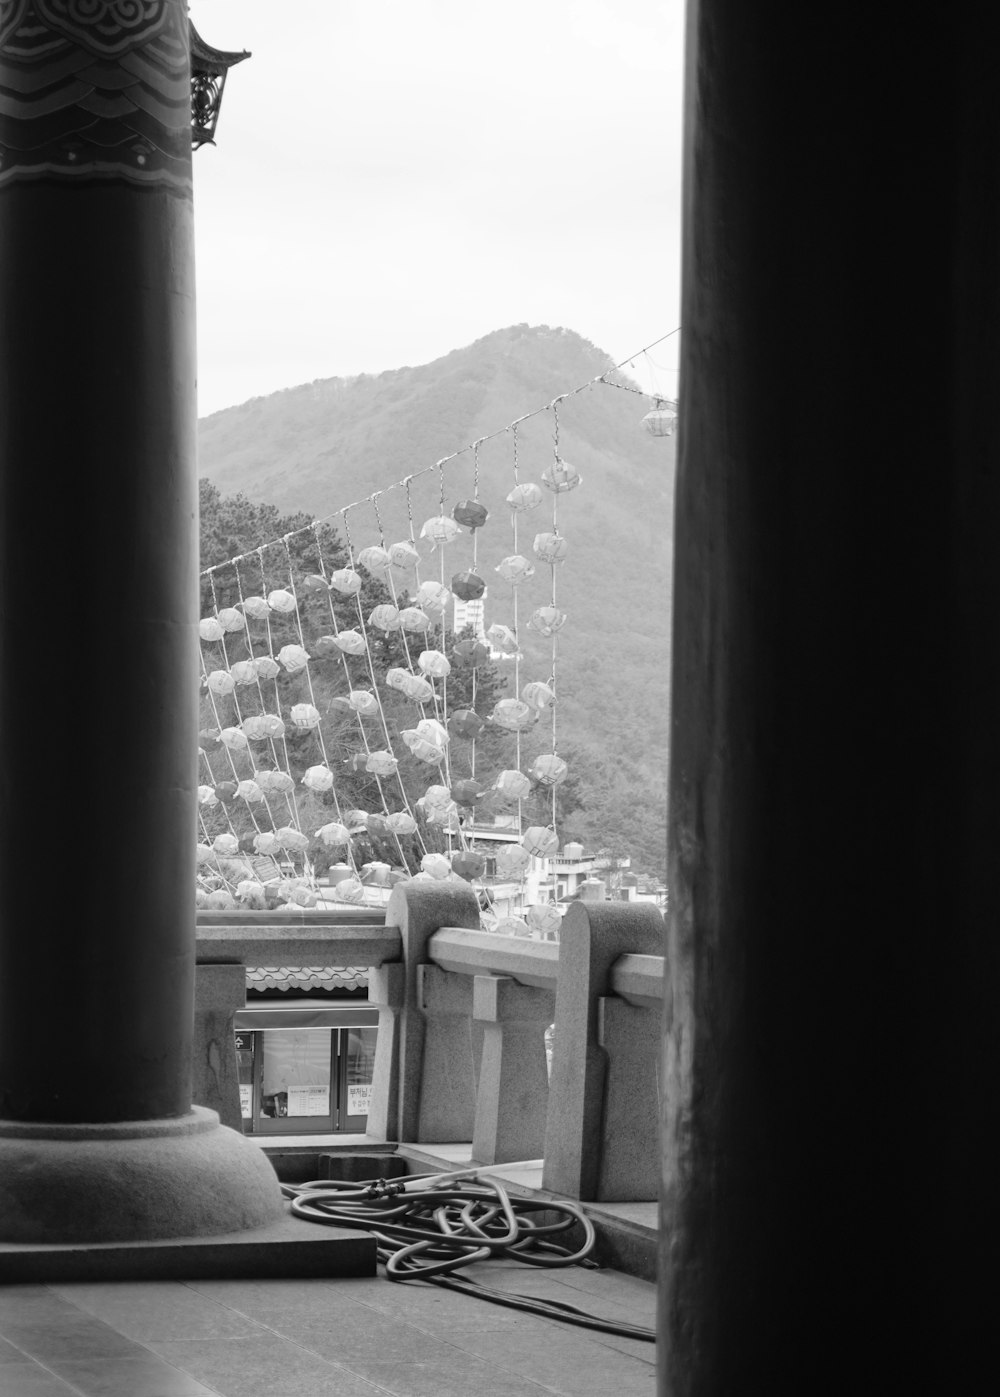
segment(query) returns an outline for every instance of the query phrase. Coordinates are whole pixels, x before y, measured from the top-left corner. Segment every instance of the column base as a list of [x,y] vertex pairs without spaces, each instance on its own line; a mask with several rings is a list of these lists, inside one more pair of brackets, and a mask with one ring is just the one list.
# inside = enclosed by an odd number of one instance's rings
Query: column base
[[134,1122],[57,1124],[0,1120],[0,1243],[75,1244],[154,1241],[238,1233],[276,1223],[286,1213],[277,1177],[262,1151],[235,1131],[220,1125],[217,1112],[194,1106],[187,1115],[176,1118]]

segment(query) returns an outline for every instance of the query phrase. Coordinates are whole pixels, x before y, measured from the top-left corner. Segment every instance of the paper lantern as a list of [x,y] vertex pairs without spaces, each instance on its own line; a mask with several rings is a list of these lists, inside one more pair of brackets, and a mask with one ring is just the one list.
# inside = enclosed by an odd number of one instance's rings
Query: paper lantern
[[398,760],[389,751],[380,750],[366,754],[364,764],[366,770],[370,773],[377,776],[386,776],[394,774],[398,767]]
[[449,590],[441,583],[436,581],[425,581],[419,585],[415,599],[417,605],[431,615],[441,615],[449,604],[451,597]]
[[555,700],[555,693],[549,684],[539,681],[533,681],[522,687],[521,698],[531,707],[541,711],[548,707]]
[[206,905],[207,909],[220,911],[233,910],[236,906],[235,900],[229,892],[223,889],[211,891],[208,897]]
[[557,834],[551,828],[540,826],[531,826],[525,831],[521,842],[524,849],[535,858],[547,858],[558,850],[559,842]]
[[300,782],[311,790],[318,793],[331,790],[334,783],[333,772],[325,765],[316,765],[307,769]]
[[233,727],[228,727],[221,730],[219,734],[219,740],[231,751],[245,750],[247,746],[247,737],[241,729]]
[[279,662],[288,674],[294,674],[303,671],[309,663],[310,658],[307,651],[301,645],[289,644],[280,649],[277,658]]
[[342,821],[353,835],[366,829],[370,817],[366,811],[359,809],[352,809],[342,813]]
[[216,855],[229,857],[238,853],[239,847],[237,836],[229,833],[223,833],[215,837],[212,845],[213,851]]
[[565,779],[568,772],[567,763],[554,754],[547,754],[538,756],[531,769],[531,776],[541,786],[549,788],[558,785]]
[[218,799],[212,786],[208,785],[198,785],[198,803],[210,807],[218,804]]
[[262,596],[252,596],[247,598],[241,603],[244,613],[252,619],[261,620],[267,618],[270,610],[266,601]]
[[216,784],[214,789],[217,799],[225,805],[230,804],[236,797],[237,787],[237,783],[233,781],[224,781]]
[[274,832],[264,831],[255,836],[253,841],[255,850],[259,855],[267,855],[272,854],[278,850],[280,846],[277,836]]
[[196,863],[198,867],[203,866],[213,861],[215,857],[212,847],[206,843],[199,843],[196,847]]
[[353,904],[360,904],[364,902],[365,898],[364,886],[356,876],[341,880],[335,885],[334,890],[338,900]]
[[473,806],[485,793],[482,783],[473,778],[465,778],[454,783],[451,789],[452,798],[458,805]]
[[511,916],[503,916],[494,922],[491,929],[495,934],[511,936],[530,936],[530,929],[524,920]]
[[533,545],[533,552],[538,561],[554,565],[564,560],[567,555],[569,547],[568,540],[563,536],[556,533],[547,532],[536,535]]
[[529,559],[516,553],[505,558],[496,566],[495,571],[506,581],[515,586],[533,576],[535,572],[534,566]]
[[518,769],[508,769],[500,772],[494,781],[493,788],[499,795],[510,800],[526,798],[530,794],[531,786],[529,778]]
[[532,483],[518,484],[506,497],[506,502],[514,512],[524,512],[535,508],[542,502],[543,496],[540,487]]
[[370,546],[362,550],[358,556],[358,561],[370,575],[377,577],[384,577],[390,565],[390,557],[384,548],[377,546]]
[[217,614],[218,621],[226,633],[232,633],[239,632],[245,629],[246,625],[245,619],[242,613],[234,607],[227,607],[219,610]]
[[254,660],[242,660],[236,662],[231,666],[230,673],[236,685],[243,686],[255,683],[257,678],[257,670]]
[[470,850],[457,853],[453,856],[451,863],[452,872],[464,880],[470,882],[482,876],[485,869],[485,858],[480,854]]
[[557,936],[561,928],[562,915],[557,904],[550,902],[532,905],[527,911],[526,919],[531,930],[547,938]]
[[528,628],[544,636],[551,636],[562,628],[566,620],[566,613],[554,606],[542,606],[535,610],[528,622]]
[[510,698],[497,701],[491,716],[491,721],[498,726],[509,731],[522,731],[530,727],[537,719],[537,712],[519,699]]
[[236,681],[227,669],[214,669],[208,677],[207,684],[212,693],[219,697],[224,697],[228,694],[232,693],[236,686]]
[[530,868],[531,860],[531,854],[520,844],[509,844],[497,851],[496,860],[497,875],[504,878],[519,878]]
[[277,677],[280,672],[280,668],[276,661],[270,655],[259,657],[253,661],[258,680],[271,680]]
[[471,709],[459,709],[448,718],[448,728],[453,735],[470,740],[475,740],[481,733],[485,726],[483,719]]
[[641,419],[642,424],[650,434],[659,437],[669,436],[673,434],[677,420],[677,413],[663,400],[657,399],[654,408]]
[[308,846],[309,840],[304,834],[289,825],[275,830],[275,836],[281,848],[290,853],[303,852]]
[[322,575],[313,573],[305,575],[299,583],[299,590],[308,593],[313,594],[325,592],[329,590],[329,585],[326,580]]
[[406,570],[411,569],[419,563],[420,555],[418,551],[410,541],[405,540],[391,545],[387,551],[389,560],[392,566],[400,570]]
[[266,899],[264,885],[257,880],[244,880],[239,883],[235,889],[236,897],[241,904],[249,909],[264,910]]
[[254,771],[254,779],[261,790],[267,793],[282,794],[290,793],[294,788],[294,782],[290,774],[284,771],[275,769],[260,769]]
[[377,697],[370,690],[358,689],[350,691],[346,701],[350,709],[363,717],[375,717],[379,711],[379,705]]
[[213,617],[203,618],[199,623],[199,633],[202,640],[208,642],[216,642],[221,640],[225,632],[217,618]]
[[350,833],[346,826],[338,822],[331,822],[324,825],[315,831],[316,836],[328,847],[333,847],[348,844],[350,840]]
[[441,547],[454,540],[460,532],[460,526],[454,519],[444,515],[440,515],[426,520],[420,531],[420,537],[429,539],[435,547]]
[[295,728],[301,730],[311,730],[317,727],[321,721],[319,712],[312,704],[301,703],[292,706],[290,713],[291,720]]
[[250,741],[264,741],[283,737],[285,733],[285,725],[282,719],[276,715],[271,714],[251,715],[243,721],[242,727],[245,737]]
[[385,682],[387,686],[401,692],[405,692],[406,681],[411,677],[407,671],[400,667],[392,667],[386,671],[385,678]]
[[473,601],[482,597],[486,589],[485,581],[476,573],[471,571],[464,571],[454,575],[451,580],[451,589],[454,595],[463,601]]
[[373,813],[368,816],[367,823],[367,830],[370,836],[383,836],[388,833],[385,816]]
[[395,812],[386,816],[385,823],[388,831],[397,835],[408,835],[414,833],[418,827],[414,817],[407,812]]
[[198,737],[199,748],[206,753],[217,750],[222,745],[220,739],[218,729],[200,731]]
[[455,505],[452,512],[453,517],[457,523],[474,531],[485,524],[488,518],[488,509],[477,501],[471,500],[465,500]]
[[401,626],[401,621],[399,611],[395,606],[388,604],[380,604],[373,609],[368,619],[368,623],[378,629],[387,633],[399,630]]
[[423,703],[433,698],[434,694],[433,686],[428,679],[417,676],[409,675],[403,690],[407,697],[416,702]]
[[411,606],[400,609],[399,618],[402,629],[412,633],[423,633],[431,626],[431,620],[427,613],[418,607]]
[[451,664],[447,658],[441,651],[430,649],[422,652],[418,658],[418,666],[423,674],[439,678],[447,677],[451,670]]
[[240,781],[237,787],[236,795],[249,803],[260,803],[264,801],[264,793],[257,781],[245,779]]
[[296,610],[296,600],[294,594],[285,589],[276,589],[268,594],[267,603],[270,609],[281,614],[290,614]]
[[501,623],[495,623],[486,631],[486,637],[493,649],[498,650],[505,656],[512,656],[518,653],[519,649],[517,638],[513,630]]
[[435,719],[423,719],[417,724],[416,728],[402,731],[401,736],[411,753],[420,760],[432,763],[437,763],[443,760],[449,741],[447,730]]
[[335,571],[330,578],[330,587],[346,597],[356,595],[361,589],[363,582],[362,576],[352,568],[346,568]]
[[366,642],[364,636],[355,629],[346,629],[341,631],[335,636],[329,638],[334,646],[341,652],[349,654],[363,654],[366,649]]
[[463,668],[477,668],[489,660],[489,651],[487,646],[478,641],[470,639],[466,639],[457,642],[453,647],[452,658],[456,665]]
[[556,456],[554,464],[543,473],[542,482],[552,493],[564,493],[575,489],[581,482],[580,474],[576,469]]
[[451,794],[448,787],[441,784],[431,784],[417,803],[429,809],[448,807],[452,802]]
[[447,857],[440,853],[429,853],[424,855],[421,861],[421,871],[428,873],[431,877],[439,880],[448,876],[451,871],[451,865]]

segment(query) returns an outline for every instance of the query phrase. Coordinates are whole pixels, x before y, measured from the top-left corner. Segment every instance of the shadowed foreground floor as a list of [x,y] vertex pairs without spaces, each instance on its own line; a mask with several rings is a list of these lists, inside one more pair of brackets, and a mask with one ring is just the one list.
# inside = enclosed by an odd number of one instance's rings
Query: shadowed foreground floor
[[[545,1393],[576,1397],[654,1397],[655,1345],[559,1323],[426,1285],[395,1285],[379,1277],[345,1280],[134,1282],[0,1287],[0,1397],[302,1397],[538,1397]],[[615,1271],[575,1268],[545,1273],[503,1261],[468,1267],[465,1274],[496,1288],[572,1303],[604,1318],[652,1327],[655,1323],[656,1286]]]

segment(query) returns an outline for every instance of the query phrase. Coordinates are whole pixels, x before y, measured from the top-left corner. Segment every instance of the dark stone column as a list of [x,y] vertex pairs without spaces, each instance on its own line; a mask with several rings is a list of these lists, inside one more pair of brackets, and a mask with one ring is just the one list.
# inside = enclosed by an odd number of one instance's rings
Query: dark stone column
[[689,7],[680,458],[677,490],[661,1292],[661,1392],[670,1397],[973,1390],[993,1361],[991,1273],[998,1212],[994,1139],[997,1132],[1000,722],[1000,139],[1000,89],[982,6],[959,6],[925,26],[907,9],[854,4],[808,13],[788,0],[700,0]]
[[[197,517],[195,368],[188,20],[184,0],[81,6],[73,0],[4,0],[0,5],[0,947],[0,1208],[0,1238],[57,1240],[67,1234],[50,1183],[58,1160],[67,1192],[101,1185],[104,1153],[126,1152],[143,1181],[123,1223],[110,1191],[99,1206],[82,1193],[75,1205],[74,1238],[173,1234],[204,1229],[191,1212],[158,1203],[150,1154],[160,1163],[176,1145],[181,1195],[209,1162],[202,1148],[218,1119],[190,1110],[195,920],[193,899],[197,738]],[[234,1215],[213,1199],[209,1231],[248,1226],[281,1210],[275,1184],[254,1160],[237,1170],[256,1178]]]

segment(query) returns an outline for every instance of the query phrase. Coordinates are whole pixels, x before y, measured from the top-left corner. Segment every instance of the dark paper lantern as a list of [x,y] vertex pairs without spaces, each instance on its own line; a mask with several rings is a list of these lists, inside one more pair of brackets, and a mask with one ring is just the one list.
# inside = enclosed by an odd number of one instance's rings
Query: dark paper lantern
[[452,659],[457,666],[475,668],[487,662],[489,655],[488,648],[480,642],[468,639],[456,643],[452,652]]
[[467,881],[471,881],[476,878],[481,877],[485,869],[485,858],[480,854],[470,851],[463,851],[453,857],[451,866],[452,871]]
[[215,785],[215,794],[218,799],[226,805],[235,799],[237,794],[237,783],[230,781],[225,781]]
[[483,719],[471,709],[460,709],[453,713],[448,720],[448,728],[454,736],[474,741],[482,732],[485,726]]
[[486,583],[478,574],[468,571],[455,574],[451,581],[451,589],[455,596],[466,602],[480,599],[486,590]]
[[458,781],[451,786],[451,796],[457,804],[465,806],[472,806],[484,795],[484,789],[480,783],[474,779],[469,778]]
[[457,522],[473,531],[483,525],[488,518],[488,510],[477,501],[465,500],[455,505],[453,512],[453,517]]

